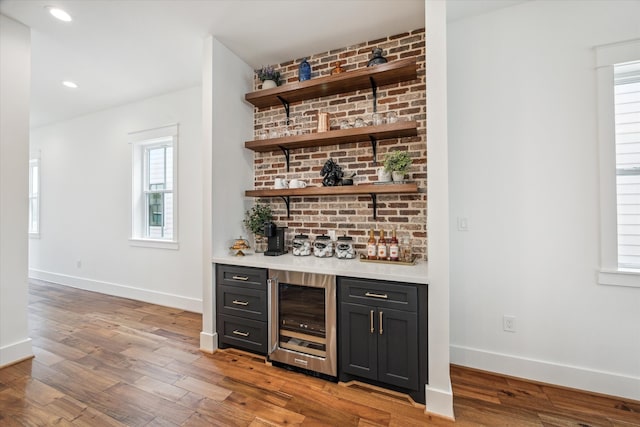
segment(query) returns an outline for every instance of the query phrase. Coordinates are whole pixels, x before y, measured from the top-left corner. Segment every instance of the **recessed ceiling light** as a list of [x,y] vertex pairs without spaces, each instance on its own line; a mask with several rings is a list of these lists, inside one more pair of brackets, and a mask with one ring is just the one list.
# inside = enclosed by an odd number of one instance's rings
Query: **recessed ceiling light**
[[66,87],[76,89],[74,88],[78,88],[78,85],[75,83],[71,81],[63,81],[62,84]]
[[65,11],[59,8],[54,7],[50,6],[46,6],[47,9],[51,15],[60,20],[65,22],[69,22],[73,20],[72,19],[70,15]]

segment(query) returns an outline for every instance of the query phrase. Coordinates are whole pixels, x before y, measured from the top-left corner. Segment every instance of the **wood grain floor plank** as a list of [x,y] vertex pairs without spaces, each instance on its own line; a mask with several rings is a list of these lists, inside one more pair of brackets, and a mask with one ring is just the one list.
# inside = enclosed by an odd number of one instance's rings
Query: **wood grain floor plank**
[[232,393],[231,391],[218,386],[212,383],[203,381],[192,377],[185,377],[173,383],[175,386],[183,389],[203,396],[215,401],[223,401]]
[[103,413],[93,408],[90,407],[75,419],[73,420],[72,424],[77,427],[130,427]]
[[55,400],[46,406],[46,410],[67,420],[72,422],[84,413],[88,407],[87,405],[65,394],[63,397],[55,399]]
[[[364,405],[348,400],[337,400],[333,398],[330,389],[336,387],[344,387],[341,385],[331,383],[325,385],[322,390],[314,393],[308,393],[308,388],[306,382],[290,381],[283,386],[281,390],[293,396],[290,403],[288,403],[286,407],[317,419],[323,419],[323,417],[318,417],[317,412],[327,411],[327,408],[331,408],[331,412],[335,411],[343,414],[349,418],[343,422],[349,425],[357,425],[362,418],[373,423],[385,426],[389,424],[391,417],[390,413],[368,405]],[[306,405],[307,409],[303,409]]]
[[260,387],[250,382],[246,382],[241,380],[228,377],[225,377],[216,383],[222,388],[261,400],[271,403],[278,406],[283,407],[291,400],[292,396],[280,390],[273,390]]
[[221,402],[215,401],[205,398],[200,401],[197,406],[197,413],[204,419],[210,420],[211,424],[208,425],[242,427],[250,425],[257,416],[244,408],[238,408],[225,401]]
[[152,378],[143,376],[133,383],[134,386],[142,390],[159,396],[173,402],[179,402],[188,392],[187,390]]
[[277,425],[300,425],[304,420],[306,416],[269,403],[260,401],[256,399],[233,392],[228,397],[224,402],[231,404],[236,408],[249,411],[257,417],[268,421]]

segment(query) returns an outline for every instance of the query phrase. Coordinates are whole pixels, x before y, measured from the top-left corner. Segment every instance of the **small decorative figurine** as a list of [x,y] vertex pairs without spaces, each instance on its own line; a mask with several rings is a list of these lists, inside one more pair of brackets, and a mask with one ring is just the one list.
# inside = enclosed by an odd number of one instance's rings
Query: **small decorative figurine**
[[305,57],[301,63],[300,62],[299,69],[299,81],[303,81],[308,80],[311,78],[311,68],[306,58]]
[[345,69],[341,68],[341,61],[336,61],[334,64],[335,66],[336,67],[332,69],[331,74],[332,75],[342,73],[344,70]]
[[381,64],[387,63],[387,59],[382,56],[383,50],[380,48],[374,48],[372,52],[372,57],[369,61],[367,65],[367,66],[371,66]]
[[323,186],[335,186],[342,185],[341,181],[344,175],[341,167],[331,159],[330,159],[325,162],[320,174],[324,176],[323,182]]

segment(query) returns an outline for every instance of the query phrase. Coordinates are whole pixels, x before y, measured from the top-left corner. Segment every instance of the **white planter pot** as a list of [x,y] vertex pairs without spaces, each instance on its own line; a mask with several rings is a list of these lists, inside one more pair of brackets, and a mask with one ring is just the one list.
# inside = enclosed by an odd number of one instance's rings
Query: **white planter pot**
[[404,180],[404,175],[406,175],[402,172],[394,171],[392,173],[392,178],[394,182],[400,182]]
[[262,89],[268,89],[277,87],[277,85],[275,81],[273,80],[264,80],[262,83]]
[[391,173],[387,171],[382,167],[380,167],[377,172],[378,176],[378,181],[381,182],[387,182],[391,181]]

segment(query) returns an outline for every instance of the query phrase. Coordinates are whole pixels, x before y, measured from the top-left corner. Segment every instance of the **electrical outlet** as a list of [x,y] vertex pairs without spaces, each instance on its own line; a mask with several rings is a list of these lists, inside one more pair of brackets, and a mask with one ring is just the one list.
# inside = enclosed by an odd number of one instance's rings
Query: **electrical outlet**
[[509,332],[516,332],[516,326],[515,322],[516,320],[515,316],[508,315],[504,315],[503,318],[503,330]]
[[76,262],[76,266],[78,269],[82,268],[82,262],[81,260],[77,260]]
[[458,231],[468,231],[469,229],[468,218],[466,217],[457,217],[457,227]]

